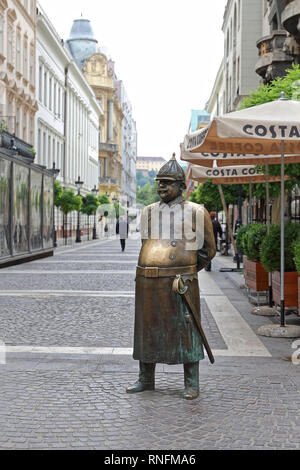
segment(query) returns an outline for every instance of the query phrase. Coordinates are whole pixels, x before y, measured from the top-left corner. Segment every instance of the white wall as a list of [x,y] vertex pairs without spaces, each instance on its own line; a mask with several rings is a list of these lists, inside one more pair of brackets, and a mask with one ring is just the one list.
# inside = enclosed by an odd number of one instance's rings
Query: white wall
[[93,187],[98,185],[99,117],[103,112],[97,101],[94,93],[57,34],[42,8],[38,5],[39,12],[37,23],[37,47],[36,70],[37,94],[39,110],[36,116],[36,147],[37,151],[36,162],[51,169],[54,161],[57,168],[61,170],[58,178],[65,187],[75,189],[75,182],[79,175],[84,184],[82,194],[90,192]]

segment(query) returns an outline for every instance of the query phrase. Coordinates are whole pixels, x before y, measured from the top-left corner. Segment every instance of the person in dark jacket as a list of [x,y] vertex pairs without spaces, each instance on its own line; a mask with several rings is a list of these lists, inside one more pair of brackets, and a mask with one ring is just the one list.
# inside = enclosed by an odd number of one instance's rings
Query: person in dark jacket
[[[210,215],[213,227],[214,236],[216,245],[217,247],[218,235],[218,233],[221,239],[223,235],[222,228],[219,222],[216,217],[216,212],[211,212]],[[206,271],[211,271],[212,266],[211,261],[205,268]]]
[[128,237],[129,229],[129,225],[126,217],[124,216],[123,216],[117,221],[116,232],[119,236],[120,234],[120,240],[122,251],[123,252],[125,251],[126,245],[126,240]]

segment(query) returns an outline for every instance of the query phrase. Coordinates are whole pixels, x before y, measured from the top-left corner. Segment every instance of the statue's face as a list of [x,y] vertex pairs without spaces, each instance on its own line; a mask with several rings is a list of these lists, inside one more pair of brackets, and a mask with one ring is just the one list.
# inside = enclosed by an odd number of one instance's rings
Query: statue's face
[[163,202],[167,203],[173,200],[177,197],[182,194],[182,190],[181,186],[178,181],[168,180],[160,180],[158,186],[158,193]]

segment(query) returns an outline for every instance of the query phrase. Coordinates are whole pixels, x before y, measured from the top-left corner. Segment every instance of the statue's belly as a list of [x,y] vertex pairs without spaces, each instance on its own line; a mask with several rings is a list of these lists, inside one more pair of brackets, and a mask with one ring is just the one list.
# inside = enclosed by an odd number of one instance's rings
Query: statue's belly
[[155,240],[149,239],[144,242],[139,257],[139,266],[148,266],[150,267],[155,266],[162,267],[191,266],[197,264],[197,251],[186,250],[185,242],[182,240],[176,241],[178,240]]

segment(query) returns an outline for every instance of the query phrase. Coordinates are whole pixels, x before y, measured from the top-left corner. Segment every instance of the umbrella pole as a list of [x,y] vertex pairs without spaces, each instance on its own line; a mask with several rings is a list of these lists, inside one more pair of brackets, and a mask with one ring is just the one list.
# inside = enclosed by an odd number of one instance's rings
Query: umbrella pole
[[284,293],[285,289],[285,281],[284,277],[285,269],[285,259],[284,252],[285,248],[284,231],[284,216],[285,196],[284,167],[284,162],[285,144],[283,139],[281,142],[281,326],[285,328],[285,297]]
[[[270,231],[270,201],[269,180],[269,166],[268,161],[267,159],[265,168],[266,184],[266,210],[267,228],[267,232],[269,235]],[[271,308],[273,307],[273,303],[272,282],[272,274],[268,272],[268,282],[269,302],[269,307]]]

